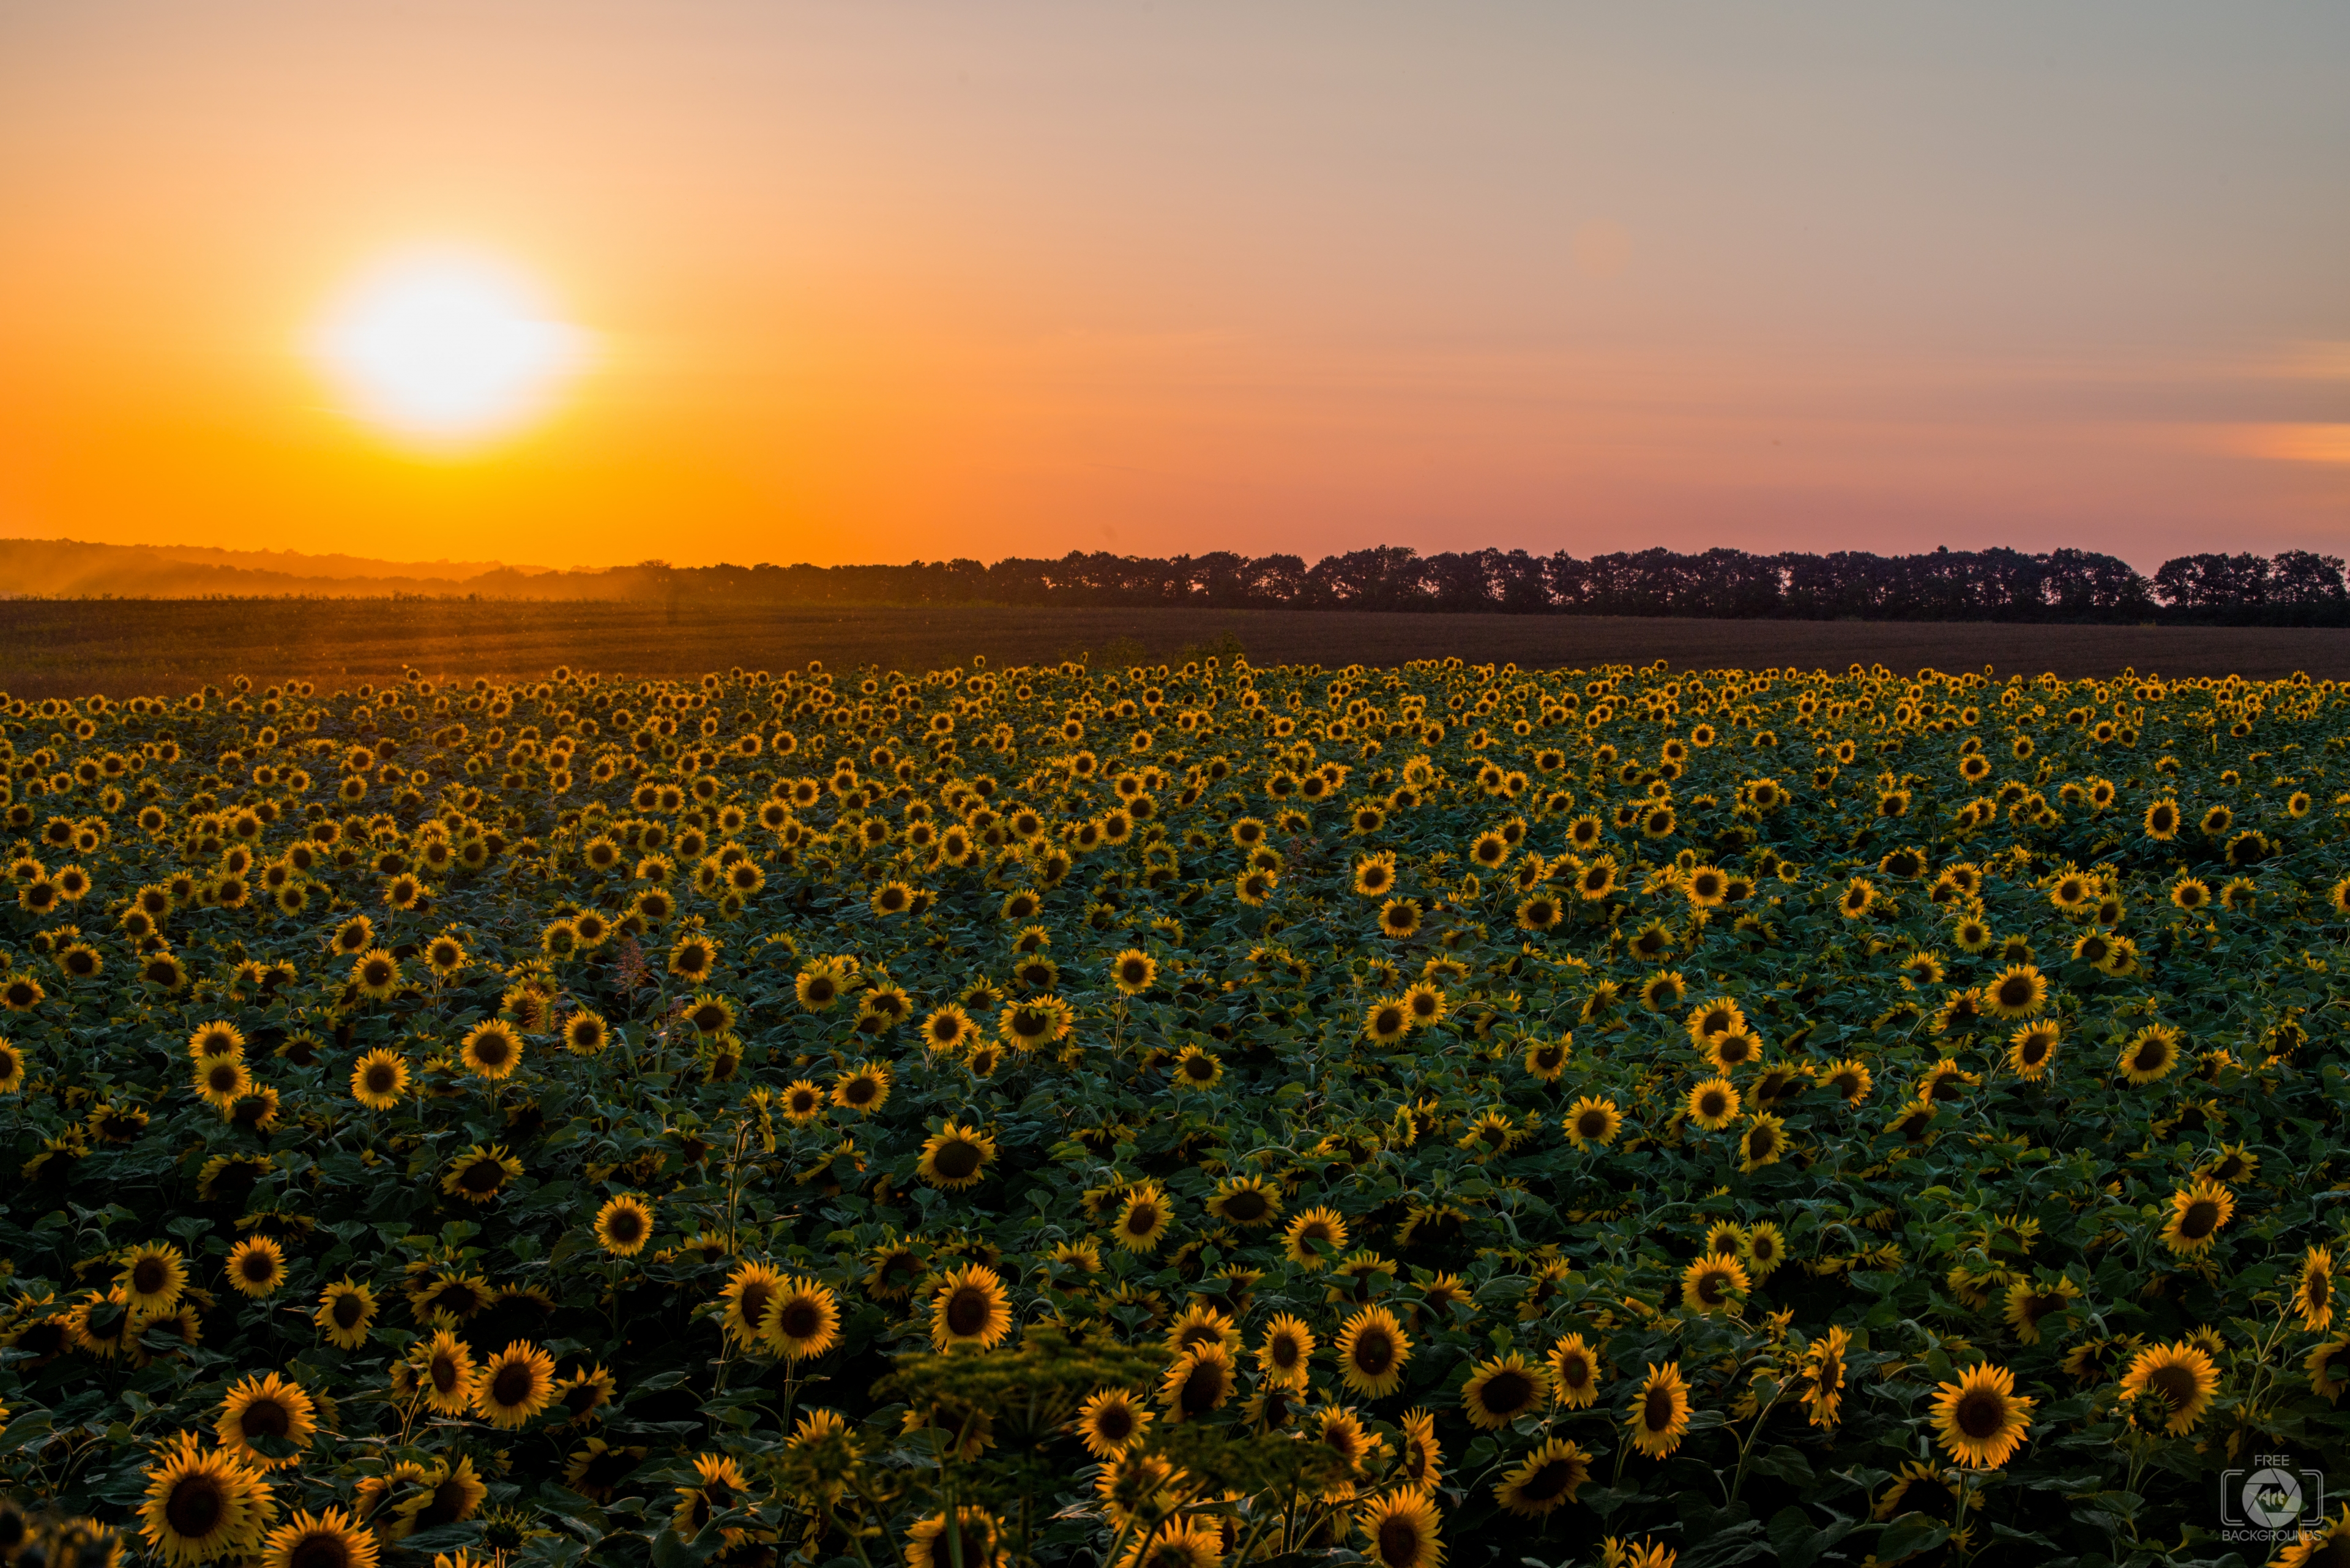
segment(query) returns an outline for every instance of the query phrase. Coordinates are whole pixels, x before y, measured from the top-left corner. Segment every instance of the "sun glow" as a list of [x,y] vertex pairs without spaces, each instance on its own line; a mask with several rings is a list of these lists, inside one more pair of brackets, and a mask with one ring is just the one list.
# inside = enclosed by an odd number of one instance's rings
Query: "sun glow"
[[359,418],[414,441],[441,446],[473,444],[510,431],[544,413],[559,387],[588,362],[588,334],[559,319],[524,278],[499,264],[466,253],[433,252],[403,255],[365,276],[330,309],[315,342],[315,351]]

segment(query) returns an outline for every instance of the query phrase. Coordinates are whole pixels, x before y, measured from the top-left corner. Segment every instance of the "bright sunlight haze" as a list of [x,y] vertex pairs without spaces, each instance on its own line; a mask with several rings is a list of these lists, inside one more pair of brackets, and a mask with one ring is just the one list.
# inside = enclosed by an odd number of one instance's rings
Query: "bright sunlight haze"
[[587,337],[576,327],[551,319],[523,281],[494,264],[456,253],[411,255],[376,270],[336,306],[317,338],[317,354],[358,416],[400,436],[437,446],[488,440],[530,420],[585,358]]

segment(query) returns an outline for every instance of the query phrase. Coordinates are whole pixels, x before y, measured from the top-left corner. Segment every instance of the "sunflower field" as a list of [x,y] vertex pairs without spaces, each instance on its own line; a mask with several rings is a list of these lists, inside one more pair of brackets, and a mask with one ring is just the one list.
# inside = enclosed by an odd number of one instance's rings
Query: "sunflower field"
[[1180,665],[724,673],[664,683],[557,670],[540,681],[235,682],[179,698],[0,701],[8,899],[0,902],[0,1562],[386,1565],[766,1563],[1232,1568],[1257,1563],[2240,1563],[2350,1561],[2350,1511],[2251,1545],[2222,1533],[2223,1471],[2331,1469],[2350,1487],[2350,1316],[2333,1294],[2350,1253],[2345,966],[2350,966],[2350,686],[1934,672],[1281,666],[1206,658]]

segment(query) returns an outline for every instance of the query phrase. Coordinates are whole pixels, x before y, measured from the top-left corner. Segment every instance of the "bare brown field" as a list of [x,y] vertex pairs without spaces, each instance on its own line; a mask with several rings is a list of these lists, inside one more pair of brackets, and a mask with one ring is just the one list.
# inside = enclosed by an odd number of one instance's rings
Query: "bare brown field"
[[925,670],[984,655],[999,667],[1102,652],[1121,638],[1157,659],[1235,637],[1253,661],[1391,665],[1437,656],[1548,669],[1665,660],[1674,668],[1791,666],[1831,670],[1879,662],[1904,672],[1925,667],[2083,676],[2134,669],[2144,674],[2350,677],[2350,629],[1683,619],[1279,610],[1029,608],[1008,607],[733,607],[677,611],[646,604],[311,599],[307,600],[0,600],[0,690],[17,697],[157,694],[185,691],[235,676],[359,682],[413,667],[436,677],[537,675],[559,664],[633,676],[677,676],[736,667],[775,670],[819,659],[830,666]]

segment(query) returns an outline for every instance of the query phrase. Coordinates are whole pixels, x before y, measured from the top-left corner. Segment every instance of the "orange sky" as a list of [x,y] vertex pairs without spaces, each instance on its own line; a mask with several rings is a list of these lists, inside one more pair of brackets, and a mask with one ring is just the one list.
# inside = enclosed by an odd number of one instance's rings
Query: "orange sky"
[[[369,7],[84,1],[0,12],[0,534],[599,565],[640,559],[879,561],[1087,549],[1321,553],[1362,545],[1809,549],[2078,545],[2152,565],[2192,548],[2350,548],[2350,221],[2337,161],[2350,142],[2350,8],[2128,3],[1924,8],[1875,5],[957,5],[515,0]],[[385,254],[441,241],[503,256],[597,338],[601,357],[541,424],[465,453],[423,453],[350,418],[303,347],[330,299]]]

